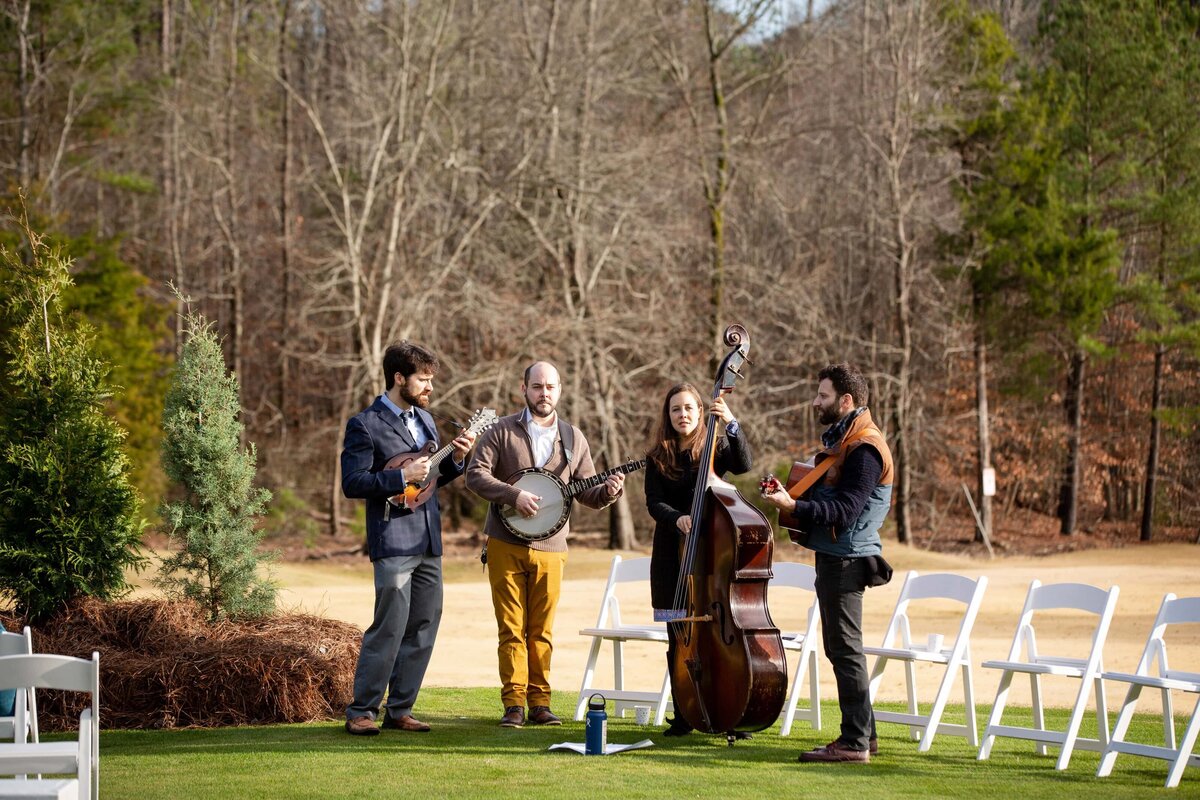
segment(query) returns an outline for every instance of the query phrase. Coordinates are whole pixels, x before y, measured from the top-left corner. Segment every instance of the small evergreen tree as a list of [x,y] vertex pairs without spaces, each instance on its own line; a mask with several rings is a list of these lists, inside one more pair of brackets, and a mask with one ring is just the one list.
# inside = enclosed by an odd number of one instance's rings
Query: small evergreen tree
[[[108,411],[126,433],[123,448],[130,459],[130,478],[142,497],[159,497],[166,483],[160,467],[162,403],[167,388],[169,368],[173,355],[167,325],[169,306],[150,296],[144,289],[148,282],[135,265],[123,259],[119,239],[101,237],[91,232],[71,234],[63,230],[61,221],[29,209],[29,222],[49,248],[61,247],[70,264],[71,282],[62,292],[62,313],[86,318],[95,333],[93,353],[109,365],[109,382],[121,390],[109,400]],[[18,227],[0,222],[0,244],[22,253],[27,238]],[[0,194],[0,206],[18,205],[18,197]],[[4,303],[11,289],[7,281],[0,283],[0,304]],[[0,317],[0,336],[7,335],[7,322]]]
[[272,496],[268,490],[254,487],[256,454],[253,444],[244,449],[240,446],[241,430],[238,378],[226,371],[220,344],[210,327],[200,316],[190,315],[185,319],[185,341],[175,375],[164,402],[162,464],[167,477],[181,487],[185,497],[177,502],[164,502],[160,507],[161,519],[180,550],[163,561],[156,584],[171,596],[189,598],[201,604],[209,618],[263,616],[274,611],[276,585],[259,575],[259,565],[271,558],[256,551],[262,535],[254,526]]
[[63,314],[63,293],[70,285],[69,262],[61,248],[50,248],[22,216],[20,222],[28,243],[27,261],[9,247],[0,247],[6,292],[0,338],[5,374],[0,384],[0,564],[0,590],[12,595],[18,611],[37,623],[84,596],[115,598],[129,590],[125,569],[144,563],[138,550],[144,523],[140,516],[140,499],[129,479],[129,462],[121,447],[126,432],[104,412],[112,393],[108,364],[96,354],[93,331],[88,323]]

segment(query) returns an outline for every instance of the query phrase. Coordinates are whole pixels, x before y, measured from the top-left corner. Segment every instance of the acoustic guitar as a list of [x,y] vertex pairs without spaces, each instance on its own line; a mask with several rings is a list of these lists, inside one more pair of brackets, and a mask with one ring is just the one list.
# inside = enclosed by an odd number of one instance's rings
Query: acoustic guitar
[[[798,499],[820,476],[816,476],[808,482],[808,486],[800,486],[815,468],[811,462],[794,462],[787,478],[786,485],[782,486],[777,478],[772,475],[764,476],[760,483],[760,491],[764,496],[784,488],[793,499]],[[778,524],[789,531],[789,537],[795,542],[800,543],[807,538],[807,533],[802,529],[801,525],[792,512],[778,509]],[[794,492],[799,486],[799,491]]]

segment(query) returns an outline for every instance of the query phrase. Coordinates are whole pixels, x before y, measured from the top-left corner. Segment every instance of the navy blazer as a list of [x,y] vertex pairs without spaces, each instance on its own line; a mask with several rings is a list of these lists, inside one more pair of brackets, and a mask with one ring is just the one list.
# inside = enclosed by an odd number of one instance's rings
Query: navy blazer
[[[372,405],[349,420],[345,432],[341,463],[343,492],[347,498],[365,498],[368,550],[371,561],[387,557],[431,553],[435,556],[442,555],[440,508],[436,490],[427,502],[413,510],[401,510],[388,504],[387,498],[402,492],[406,482],[401,469],[383,470],[385,463],[398,454],[416,451],[416,446],[406,424],[378,398]],[[454,463],[455,454],[451,453],[440,463],[439,488],[459,476],[465,468]],[[434,442],[438,442],[437,430],[432,417],[424,409],[416,408],[417,415]]]

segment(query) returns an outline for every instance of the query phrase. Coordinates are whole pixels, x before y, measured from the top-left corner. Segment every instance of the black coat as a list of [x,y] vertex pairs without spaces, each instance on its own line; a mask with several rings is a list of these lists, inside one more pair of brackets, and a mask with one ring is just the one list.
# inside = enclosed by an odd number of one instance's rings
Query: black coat
[[[645,490],[648,513],[656,521],[651,558],[651,595],[654,608],[666,609],[672,606],[681,560],[681,551],[684,538],[676,523],[679,518],[690,514],[698,470],[691,464],[690,452],[681,455],[683,466],[682,475],[676,480],[667,479],[651,461],[646,465]],[[737,436],[722,436],[718,440],[713,469],[721,477],[727,472],[740,475],[752,469],[752,458],[745,430],[741,429]]]

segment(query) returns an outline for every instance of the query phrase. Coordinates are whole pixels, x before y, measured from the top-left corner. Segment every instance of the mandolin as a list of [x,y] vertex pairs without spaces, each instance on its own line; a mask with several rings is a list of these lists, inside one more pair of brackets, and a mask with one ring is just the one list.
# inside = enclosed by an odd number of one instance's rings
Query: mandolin
[[[391,503],[403,510],[414,510],[426,502],[436,490],[439,464],[453,449],[452,443],[437,449],[434,441],[430,440],[425,446],[417,450],[396,455],[387,462],[384,469],[402,469],[407,465],[420,458],[428,456],[429,460],[429,472],[423,480],[418,482],[411,481],[407,483],[403,491],[389,498]],[[497,422],[498,418],[494,409],[485,408],[478,411],[470,418],[464,432],[476,436]]]

